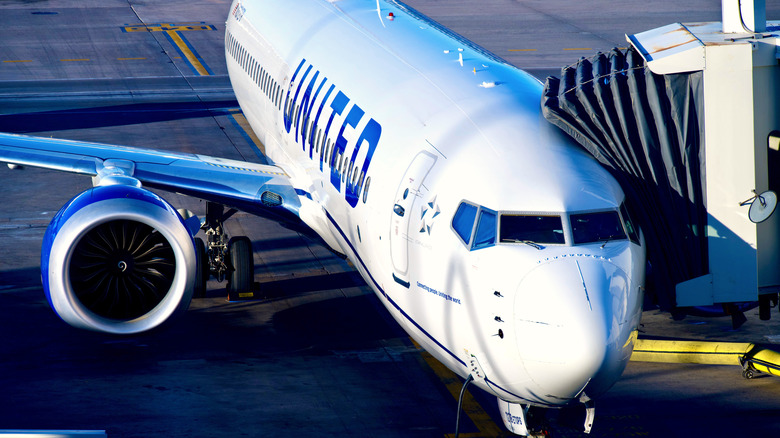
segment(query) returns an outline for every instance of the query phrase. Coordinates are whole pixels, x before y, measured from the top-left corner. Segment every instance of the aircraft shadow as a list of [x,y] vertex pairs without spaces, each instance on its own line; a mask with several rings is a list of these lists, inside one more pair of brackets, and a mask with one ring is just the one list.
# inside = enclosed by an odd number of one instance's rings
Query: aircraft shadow
[[170,102],[144,103],[57,110],[0,115],[0,132],[23,134],[39,132],[84,129],[141,124],[226,115],[232,109],[239,108],[236,100],[221,100],[217,101]]

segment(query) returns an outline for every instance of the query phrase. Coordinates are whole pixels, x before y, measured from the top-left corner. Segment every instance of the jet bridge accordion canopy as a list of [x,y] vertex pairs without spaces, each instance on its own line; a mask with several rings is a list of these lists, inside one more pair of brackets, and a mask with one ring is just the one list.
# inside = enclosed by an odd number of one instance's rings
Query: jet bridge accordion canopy
[[648,292],[655,293],[659,306],[668,310],[675,306],[675,284],[709,273],[706,234],[707,215],[704,203],[705,176],[704,167],[702,72],[666,75],[656,75],[645,67],[643,58],[631,48],[626,51],[615,49],[606,54],[601,53],[562,69],[561,78],[547,77],[541,105],[545,118],[570,135],[612,173],[624,190],[630,210],[645,235],[648,261]]

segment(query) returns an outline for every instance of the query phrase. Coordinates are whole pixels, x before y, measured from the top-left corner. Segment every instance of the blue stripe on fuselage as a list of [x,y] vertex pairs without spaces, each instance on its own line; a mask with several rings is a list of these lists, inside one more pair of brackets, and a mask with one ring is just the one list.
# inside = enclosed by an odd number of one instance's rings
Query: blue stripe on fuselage
[[361,265],[365,270],[377,290],[410,322],[438,346],[447,353],[464,366],[467,366],[465,362],[448,349],[429,333],[409,315],[383,290],[375,279],[355,248],[336,221],[326,209],[325,212],[328,219],[334,226],[348,245]]

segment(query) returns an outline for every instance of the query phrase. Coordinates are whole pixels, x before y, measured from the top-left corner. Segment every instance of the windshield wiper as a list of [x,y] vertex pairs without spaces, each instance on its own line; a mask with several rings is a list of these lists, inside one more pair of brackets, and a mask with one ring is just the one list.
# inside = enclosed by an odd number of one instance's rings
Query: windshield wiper
[[541,245],[535,242],[530,240],[510,239],[504,239],[501,241],[516,243],[522,243],[537,249],[538,250],[542,250],[543,248]]
[[535,248],[538,250],[542,250],[543,248],[541,245],[533,241],[529,240],[522,240],[521,243],[523,243],[527,245]]
[[610,235],[604,239],[603,243],[599,249],[603,249],[610,241],[616,240],[620,240],[625,239],[625,235]]

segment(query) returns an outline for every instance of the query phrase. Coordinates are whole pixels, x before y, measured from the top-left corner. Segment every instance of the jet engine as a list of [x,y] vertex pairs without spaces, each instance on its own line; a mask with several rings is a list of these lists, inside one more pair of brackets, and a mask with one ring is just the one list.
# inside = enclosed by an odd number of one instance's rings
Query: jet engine
[[143,188],[127,185],[108,185],[92,188],[75,197],[56,214],[48,227],[43,240],[41,263],[42,281],[49,304],[64,321],[76,327],[117,334],[130,334],[145,331],[158,326],[173,316],[186,310],[191,302],[196,273],[196,255],[192,237],[179,214],[165,201],[157,195]]

